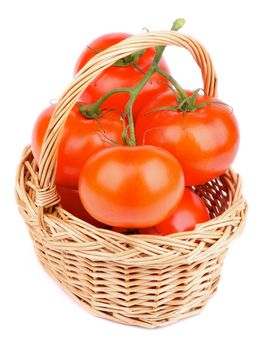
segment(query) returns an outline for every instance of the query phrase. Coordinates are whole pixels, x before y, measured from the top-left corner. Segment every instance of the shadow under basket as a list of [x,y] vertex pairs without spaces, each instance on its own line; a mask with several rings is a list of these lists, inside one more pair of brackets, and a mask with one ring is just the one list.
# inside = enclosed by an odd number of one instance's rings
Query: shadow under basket
[[128,38],[122,42],[96,55],[76,76],[71,84],[58,101],[56,109],[52,117],[44,140],[39,168],[36,165],[30,146],[25,148],[18,169],[16,181],[16,197],[19,208],[27,226],[33,242],[37,256],[47,272],[62,286],[67,293],[94,315],[121,323],[151,328],[166,325],[186,317],[199,313],[216,290],[218,283],[225,255],[231,242],[241,233],[244,225],[247,205],[242,195],[240,176],[230,169],[220,177],[200,186],[193,188],[201,197],[207,205],[211,218],[208,222],[197,225],[193,231],[176,233],[166,236],[138,235],[126,235],[108,230],[97,228],[75,217],[61,207],[54,183],[58,145],[67,116],[79,97],[90,82],[107,67],[120,58],[146,47],[171,44],[186,48],[192,55],[201,70],[205,93],[210,96],[216,96],[216,77],[211,60],[206,50],[195,39],[180,33],[166,31],[164,32],[150,32]]

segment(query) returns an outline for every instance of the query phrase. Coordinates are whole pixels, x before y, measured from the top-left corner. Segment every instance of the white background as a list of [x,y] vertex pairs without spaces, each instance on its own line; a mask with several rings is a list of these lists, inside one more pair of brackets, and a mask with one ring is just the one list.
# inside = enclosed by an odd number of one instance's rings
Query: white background
[[[0,349],[85,349],[90,348],[127,349],[252,349],[261,349],[260,328],[261,295],[260,282],[261,231],[260,214],[260,183],[261,115],[260,111],[261,97],[260,82],[261,76],[260,35],[260,20],[259,1],[177,1],[171,0],[137,1],[79,1],[17,1],[1,2],[0,16],[1,54],[0,76],[1,92],[0,145],[1,172],[0,183],[0,260],[1,275],[0,284],[0,315],[2,323],[0,341]],[[207,47],[214,61],[219,80],[219,97],[232,106],[241,126],[241,146],[234,168],[241,173],[244,181],[244,192],[250,206],[246,229],[243,234],[232,246],[226,259],[218,291],[201,314],[160,329],[150,330],[121,325],[92,316],[71,300],[45,272],[38,262],[24,224],[17,210],[14,198],[14,181],[16,167],[23,147],[30,142],[30,135],[35,118],[51,99],[57,98],[70,81],[75,61],[83,48],[92,39],[106,32],[120,31],[139,33],[144,26],[152,30],[168,29],[176,17],[186,17],[187,23],[182,31],[195,37]],[[175,77],[188,88],[201,86],[200,75],[197,67],[187,53],[179,49],[169,48],[165,55]]]

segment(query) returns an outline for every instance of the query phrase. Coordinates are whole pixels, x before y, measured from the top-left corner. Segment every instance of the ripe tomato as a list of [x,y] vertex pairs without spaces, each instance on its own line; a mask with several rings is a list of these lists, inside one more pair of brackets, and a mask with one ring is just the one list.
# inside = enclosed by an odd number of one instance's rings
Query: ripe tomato
[[224,173],[230,166],[236,155],[239,143],[239,131],[237,122],[233,113],[229,107],[223,104],[215,103],[216,99],[206,96],[199,95],[196,100],[196,104],[204,102],[214,102],[196,110],[195,112],[181,112],[170,110],[152,111],[160,107],[167,106],[177,106],[177,100],[171,91],[164,94],[159,95],[147,104],[139,114],[135,126],[137,139],[137,143],[141,145],[148,144],[165,148],[175,156],[180,163],[184,171],[186,185],[196,185],[204,183]]
[[160,235],[164,236],[173,233],[193,230],[197,223],[202,223],[208,221],[210,217],[206,206],[200,197],[195,193],[191,190],[186,188],[183,196],[175,211],[168,218],[156,225],[157,226],[141,229],[140,228],[139,233],[144,234]]
[[[56,179],[56,183],[67,187],[78,188],[78,180],[80,171],[87,158],[92,154],[102,149],[113,146],[113,141],[122,144],[122,133],[124,129],[124,124],[120,119],[120,115],[115,111],[110,111],[99,118],[99,123],[94,119],[88,119],[81,115],[76,105],[71,112],[66,122],[59,147]],[[38,118],[35,124],[32,135],[32,151],[37,163],[39,163],[40,154],[43,141],[46,130],[52,114],[56,105],[51,105],[42,112]]]
[[112,226],[133,228],[138,227],[145,227],[154,225],[165,219],[175,208],[178,204],[183,194],[184,188],[184,181],[182,168],[175,158],[168,152],[162,149],[152,146],[130,147],[116,147],[101,151],[95,154],[87,160],[81,172],[79,180],[79,194],[84,206],[89,213],[98,220]]
[[81,202],[78,191],[79,190],[70,188],[64,186],[56,185],[57,191],[58,193],[61,197],[61,206],[66,210],[75,216],[97,227],[104,228],[106,225],[100,222],[95,219],[86,211]]
[[[88,105],[95,102],[106,93],[116,88],[125,87],[131,87],[137,84],[143,77],[143,72],[146,72],[152,63],[155,53],[155,48],[148,48],[137,60],[133,66],[132,62],[124,66],[112,66],[104,70],[87,88],[79,99]],[[109,33],[111,34],[106,34],[96,39],[87,46],[81,54],[76,64],[74,72],[76,74],[96,53],[109,47],[131,36],[130,34],[122,33]],[[133,111],[134,117],[147,101],[157,94],[168,90],[166,79],[157,73],[155,73],[139,94],[133,106]],[[122,114],[129,97],[128,93],[117,93],[106,100],[101,107],[106,108],[117,108]],[[162,58],[159,64],[160,68],[169,73],[169,70],[163,58]]]

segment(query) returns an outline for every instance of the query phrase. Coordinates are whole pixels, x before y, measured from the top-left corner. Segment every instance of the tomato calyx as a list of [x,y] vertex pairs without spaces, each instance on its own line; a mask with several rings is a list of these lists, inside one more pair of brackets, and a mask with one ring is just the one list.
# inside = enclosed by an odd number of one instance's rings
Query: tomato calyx
[[200,103],[196,103],[196,100],[198,96],[201,90],[205,91],[201,88],[199,88],[193,91],[191,95],[187,95],[187,93],[183,90],[186,95],[182,96],[181,97],[180,93],[171,88],[172,91],[178,103],[177,106],[170,105],[158,107],[145,113],[147,114],[154,113],[154,112],[167,110],[177,112],[184,112],[182,113],[191,112],[195,112],[199,109],[211,104],[219,104],[224,105],[231,108],[233,112],[233,108],[229,105],[221,101],[214,101],[216,100],[207,101]]
[[85,105],[78,103],[79,111],[86,119],[93,119],[96,121],[100,128],[100,130],[99,132],[104,140],[110,144],[112,145],[119,146],[119,143],[106,135],[106,131],[103,127],[99,119],[106,115],[106,114],[111,112],[117,110],[116,108],[104,109],[102,109],[96,113],[91,113],[89,114],[88,110],[84,109],[87,107]]
[[139,67],[135,64],[144,53],[145,52],[145,48],[134,53],[124,57],[115,62],[112,66],[121,67],[125,67],[131,65],[133,65],[136,66],[134,67],[139,69]]
[[204,107],[208,105],[215,104],[219,104],[224,105],[231,108],[233,111],[233,108],[229,105],[220,101],[208,101],[197,104],[191,105],[189,100],[191,99],[189,97],[187,104],[185,100],[184,100],[180,103],[179,103],[177,107],[169,105],[170,106],[164,106],[154,109],[150,111],[146,112],[146,114],[155,113],[153,112],[168,110],[178,112],[184,112],[182,113],[191,112],[195,112],[199,109]]
[[115,111],[117,110],[116,108],[112,108],[108,109],[109,108],[100,109],[96,110],[96,108],[92,108],[91,106],[87,106],[83,104],[79,103],[77,103],[79,108],[79,111],[85,118],[90,119],[95,119],[97,120],[105,115],[105,114],[115,110]]
[[88,45],[87,44],[87,48],[92,51],[96,53],[96,54],[101,52],[104,50],[97,49],[92,47]]
[[[130,65],[134,65],[133,66],[144,74],[144,72],[135,64],[139,59],[145,52],[145,48],[134,53],[124,57],[115,62],[112,66],[119,67],[126,67]],[[87,45],[88,50],[89,49],[97,54],[103,51],[105,50],[103,50],[92,48],[91,46]]]
[[159,111],[169,110],[177,112],[177,111],[185,113],[186,112],[194,112],[198,109],[209,103],[210,102],[199,103],[201,104],[196,104],[196,99],[199,94],[200,90],[202,90],[203,89],[199,88],[195,90],[194,90],[190,96],[183,89],[182,93],[183,93],[182,97],[179,91],[177,92],[173,89],[171,89],[178,103],[177,106],[163,106],[159,107],[147,112],[146,114],[153,113]]

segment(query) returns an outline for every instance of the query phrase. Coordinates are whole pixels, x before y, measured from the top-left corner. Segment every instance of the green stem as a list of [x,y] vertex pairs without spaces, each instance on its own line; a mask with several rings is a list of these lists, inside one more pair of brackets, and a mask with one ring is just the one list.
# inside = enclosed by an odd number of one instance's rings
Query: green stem
[[156,48],[156,53],[152,63],[150,67],[145,74],[141,80],[133,87],[129,89],[129,92],[130,96],[124,112],[123,118],[127,117],[128,115],[129,133],[129,139],[127,136],[127,144],[130,146],[135,146],[136,144],[136,140],[134,123],[133,119],[132,108],[133,104],[137,97],[139,93],[142,89],[147,83],[150,79],[153,74],[157,71],[159,61],[160,61],[162,55],[165,48],[166,47],[162,46]]
[[[133,118],[132,109],[133,104],[136,99],[138,94],[150,79],[153,74],[157,72],[170,81],[179,92],[182,97],[187,100],[187,96],[185,92],[177,82],[168,74],[159,68],[159,63],[166,46],[157,46],[156,49],[156,53],[153,60],[151,65],[140,81],[134,86],[130,88],[120,88],[112,90],[105,94],[95,103],[88,106],[80,106],[80,112],[88,116],[93,116],[98,115],[102,104],[111,96],[118,93],[129,93],[129,99],[126,105],[124,113],[122,117],[123,119],[128,115],[128,119],[129,137],[126,132],[124,133],[125,137],[124,138],[126,143],[130,146],[135,146],[136,142],[135,131]],[[180,29],[185,23],[184,19],[178,19],[172,24],[171,30],[176,31]]]
[[99,114],[99,111],[102,104],[103,103],[111,96],[115,94],[125,92],[130,93],[130,88],[120,88],[109,91],[105,94],[96,102],[87,106],[81,104],[79,109],[82,114],[89,116],[93,116]]
[[157,67],[156,71],[161,75],[167,79],[176,89],[180,94],[182,98],[182,99],[187,100],[188,97],[185,91],[177,81],[170,75],[161,69],[162,68]]

